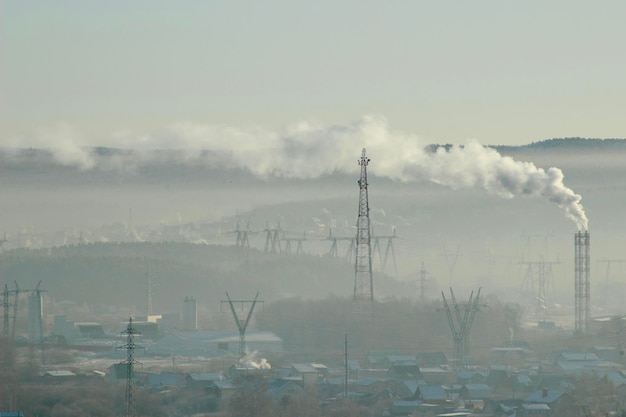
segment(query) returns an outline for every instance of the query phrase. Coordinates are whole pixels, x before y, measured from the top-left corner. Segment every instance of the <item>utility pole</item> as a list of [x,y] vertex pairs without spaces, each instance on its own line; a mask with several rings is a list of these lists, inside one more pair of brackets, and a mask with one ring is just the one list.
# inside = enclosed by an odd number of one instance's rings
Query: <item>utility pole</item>
[[345,335],[345,344],[344,342],[345,351],[345,395],[344,397],[347,401],[348,397],[348,374],[349,370],[348,363],[348,337],[346,332]]
[[374,295],[372,265],[372,259],[368,194],[367,169],[370,160],[366,155],[366,149],[363,147],[361,157],[358,163],[361,168],[361,175],[358,181],[359,189],[359,206],[357,222],[357,228],[355,252],[355,272],[354,295],[353,299],[355,312],[363,313],[369,311],[372,315],[374,312],[373,307]]
[[[221,301],[221,305],[228,303],[229,305],[239,331],[240,336],[239,341],[239,353],[238,358],[239,364],[243,365],[246,361],[247,354],[246,349],[245,333],[255,307],[258,302],[261,303],[264,301],[258,300],[259,293],[258,292],[253,300],[232,300],[226,291],[227,301]],[[242,309],[246,303],[250,305],[245,321],[240,320],[234,305],[236,303],[241,305]]]

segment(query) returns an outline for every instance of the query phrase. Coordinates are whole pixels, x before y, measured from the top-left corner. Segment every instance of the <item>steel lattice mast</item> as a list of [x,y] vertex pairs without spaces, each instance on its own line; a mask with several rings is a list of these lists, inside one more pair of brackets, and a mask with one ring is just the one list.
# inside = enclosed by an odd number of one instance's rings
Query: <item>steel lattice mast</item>
[[366,155],[366,150],[364,147],[359,163],[361,170],[361,174],[358,182],[360,191],[359,196],[359,209],[357,223],[357,232],[356,237],[354,299],[355,310],[362,312],[368,308],[373,313],[373,302],[374,298],[373,283],[370,228],[368,197],[367,166],[370,160]]
[[443,291],[442,292],[443,301],[453,338],[454,346],[454,355],[455,367],[464,367],[468,365],[470,354],[469,336],[474,321],[475,315],[479,308],[478,302],[480,296],[481,288],[479,288],[475,297],[472,290],[468,302],[463,306],[458,304],[451,287],[450,290],[452,306],[448,302]]
[[140,334],[133,325],[132,317],[130,318],[126,329],[121,334],[126,336],[126,344],[120,347],[120,349],[126,349],[127,353],[127,358],[125,363],[126,367],[126,382],[125,405],[125,417],[136,417],[134,399],[134,366],[136,362],[134,358],[134,351],[137,349],[144,349],[136,344],[134,340],[135,336]]
[[[240,364],[244,364],[247,363],[247,353],[245,337],[246,330],[250,321],[252,314],[257,303],[263,303],[263,301],[257,299],[259,295],[258,291],[254,300],[232,300],[226,291],[227,300],[236,323],[240,334],[239,343],[239,352],[238,359]],[[251,305],[246,318],[245,321],[240,320],[234,305],[236,303],[240,303],[243,309],[243,304],[249,304]],[[223,300],[221,304],[226,303]]]

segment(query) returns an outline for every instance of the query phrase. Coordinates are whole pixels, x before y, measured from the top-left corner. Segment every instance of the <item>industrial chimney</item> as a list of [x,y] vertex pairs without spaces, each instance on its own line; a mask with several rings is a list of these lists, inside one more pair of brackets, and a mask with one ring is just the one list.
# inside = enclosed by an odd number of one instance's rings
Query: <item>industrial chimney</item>
[[575,235],[575,304],[574,308],[575,320],[575,333],[584,334],[588,333],[590,318],[590,239],[589,232],[580,230]]

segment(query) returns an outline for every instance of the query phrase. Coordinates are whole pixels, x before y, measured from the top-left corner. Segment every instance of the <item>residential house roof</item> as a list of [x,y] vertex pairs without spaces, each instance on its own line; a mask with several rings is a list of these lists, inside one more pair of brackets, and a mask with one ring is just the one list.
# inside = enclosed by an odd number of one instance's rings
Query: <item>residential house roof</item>
[[448,363],[446,355],[442,352],[421,352],[416,355],[416,359],[420,366],[427,367],[433,367],[443,365]]
[[460,395],[467,399],[489,399],[492,395],[492,391],[490,387],[486,384],[465,384],[461,389]]
[[203,373],[199,374],[189,374],[188,378],[194,381],[200,382],[203,381],[218,381],[224,378],[221,374],[217,373]]
[[173,387],[182,385],[181,381],[184,379],[182,375],[178,373],[168,372],[162,372],[158,374],[148,374],[148,384],[153,387]]
[[525,402],[530,403],[537,403],[550,404],[555,402],[565,394],[563,391],[549,390],[537,390],[526,397]]
[[317,373],[320,371],[310,364],[306,363],[294,363],[296,364],[292,364],[292,368],[301,374],[304,373]]
[[45,372],[44,371],[44,376],[57,377],[72,377],[77,375],[73,372],[68,370],[49,370]]
[[280,379],[276,378],[269,381],[269,385],[268,392],[273,396],[278,399],[286,395],[288,395],[294,392],[301,392],[303,389],[299,383],[292,379]]
[[442,401],[446,400],[445,391],[441,385],[418,385],[416,392],[416,398],[420,399],[424,401]]
[[541,403],[525,403],[520,406],[524,409],[529,410],[537,411],[540,410],[550,410],[550,408],[547,404]]

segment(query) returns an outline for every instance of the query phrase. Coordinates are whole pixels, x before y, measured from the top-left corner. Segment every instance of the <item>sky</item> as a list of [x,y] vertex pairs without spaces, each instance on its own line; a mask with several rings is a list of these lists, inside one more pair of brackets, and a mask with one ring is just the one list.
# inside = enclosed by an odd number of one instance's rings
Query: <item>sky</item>
[[538,1],[512,2],[494,1],[327,1],[305,2],[270,0],[261,2],[188,0],[184,2],[149,0],[90,2],[81,0],[33,1],[2,1],[0,8],[0,146],[39,146],[63,139],[64,135],[80,136],[82,145],[118,145],[122,136],[129,145],[182,124],[223,129],[288,131],[303,121],[320,125],[348,125],[367,115],[385,119],[390,128],[421,139],[425,143],[465,143],[469,138],[491,145],[520,145],[555,137],[623,138],[626,107],[626,24],[626,1]]

